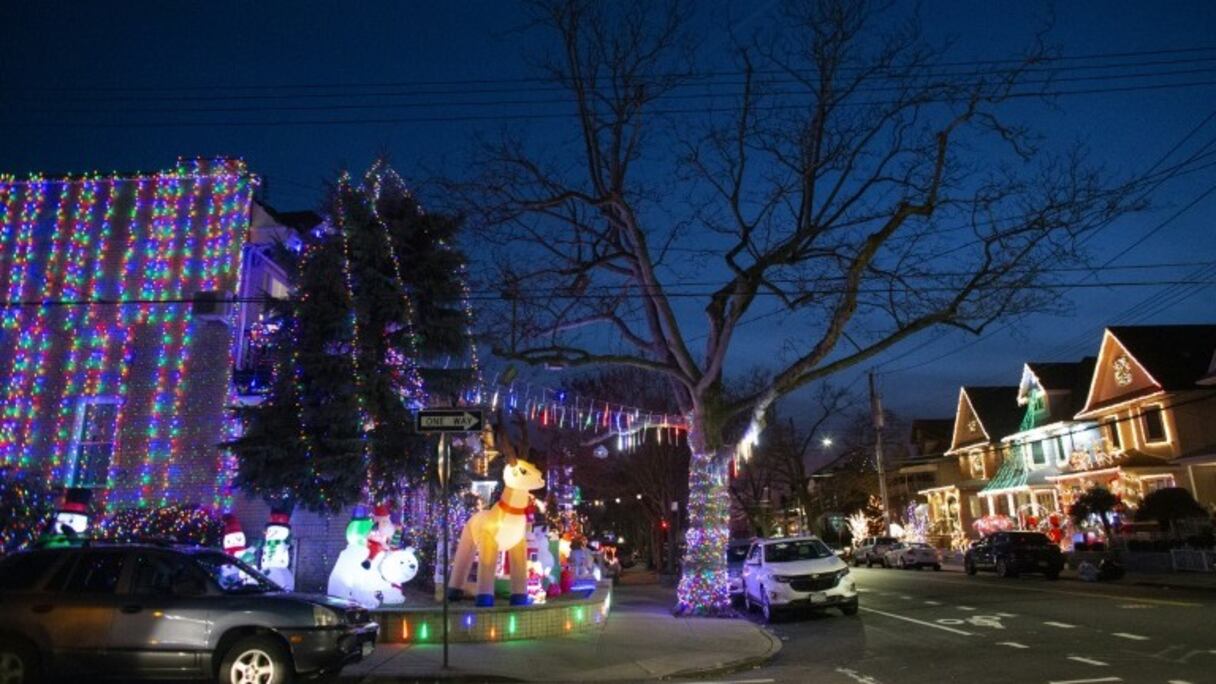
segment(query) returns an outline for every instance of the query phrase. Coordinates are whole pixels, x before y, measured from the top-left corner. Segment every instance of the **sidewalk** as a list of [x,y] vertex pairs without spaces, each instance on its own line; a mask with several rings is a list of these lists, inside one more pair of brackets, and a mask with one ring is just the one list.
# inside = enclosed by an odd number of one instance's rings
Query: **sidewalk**
[[383,682],[446,678],[476,681],[591,681],[640,680],[702,675],[748,667],[765,661],[780,651],[780,641],[752,623],[739,619],[674,618],[669,611],[675,600],[673,590],[655,585],[632,585],[625,583],[614,589],[613,607],[603,630],[562,638],[477,644],[454,644],[450,646],[450,670],[442,670],[442,645],[379,645],[369,659],[343,670],[343,680],[376,684]]

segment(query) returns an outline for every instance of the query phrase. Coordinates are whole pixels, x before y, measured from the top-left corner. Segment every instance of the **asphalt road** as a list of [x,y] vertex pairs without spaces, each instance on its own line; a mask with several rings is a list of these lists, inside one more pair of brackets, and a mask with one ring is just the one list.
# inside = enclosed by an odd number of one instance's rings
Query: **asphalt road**
[[863,684],[926,684],[939,682],[1065,684],[1134,683],[1187,684],[1216,683],[1216,591],[1175,590],[1119,584],[1092,584],[1063,580],[1052,582],[1033,575],[1007,580],[990,575],[971,577],[956,572],[910,571],[860,568],[852,570],[862,591],[860,615],[846,618],[834,611],[821,615],[787,617],[770,627],[782,640],[783,650],[764,667],[719,678],[735,683],[801,682]]

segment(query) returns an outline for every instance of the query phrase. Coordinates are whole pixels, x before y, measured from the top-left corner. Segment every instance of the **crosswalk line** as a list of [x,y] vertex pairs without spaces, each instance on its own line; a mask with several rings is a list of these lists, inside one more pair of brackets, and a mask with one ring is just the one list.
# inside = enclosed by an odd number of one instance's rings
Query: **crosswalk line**
[[1123,633],[1113,633],[1113,636],[1126,639],[1140,641],[1149,640],[1149,637],[1146,636],[1128,633]]

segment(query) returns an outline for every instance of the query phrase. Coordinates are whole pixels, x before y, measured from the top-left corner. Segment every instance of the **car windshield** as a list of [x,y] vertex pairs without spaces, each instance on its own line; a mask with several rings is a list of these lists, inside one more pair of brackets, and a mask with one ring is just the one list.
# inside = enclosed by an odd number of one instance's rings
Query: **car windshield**
[[880,537],[875,540],[875,544],[880,545],[891,545],[896,543],[898,541],[894,538],[890,537]]
[[728,562],[735,563],[742,563],[746,558],[750,546],[742,545],[733,545],[728,547]]
[[908,545],[910,548],[919,549],[929,549],[933,548],[928,544],[924,543],[913,543]]
[[1046,546],[1050,543],[1048,538],[1044,535],[1035,533],[1033,534],[1012,534],[1008,535],[1010,542],[1016,545],[1023,546]]
[[193,557],[196,562],[225,593],[262,593],[282,591],[281,588],[244,563],[226,554],[218,552],[200,553]]
[[764,547],[765,560],[770,563],[776,563],[827,558],[833,556],[832,551],[821,541],[815,539],[770,543]]

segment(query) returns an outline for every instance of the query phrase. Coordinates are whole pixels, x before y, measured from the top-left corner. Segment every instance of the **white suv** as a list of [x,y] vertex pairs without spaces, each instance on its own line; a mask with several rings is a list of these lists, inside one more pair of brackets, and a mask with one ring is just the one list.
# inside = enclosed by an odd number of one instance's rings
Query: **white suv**
[[858,593],[848,567],[828,546],[815,536],[757,540],[752,545],[743,568],[743,593],[746,606],[749,610],[759,606],[766,621],[772,621],[777,611],[796,608],[816,608],[837,607],[846,615],[854,615],[858,610]]

